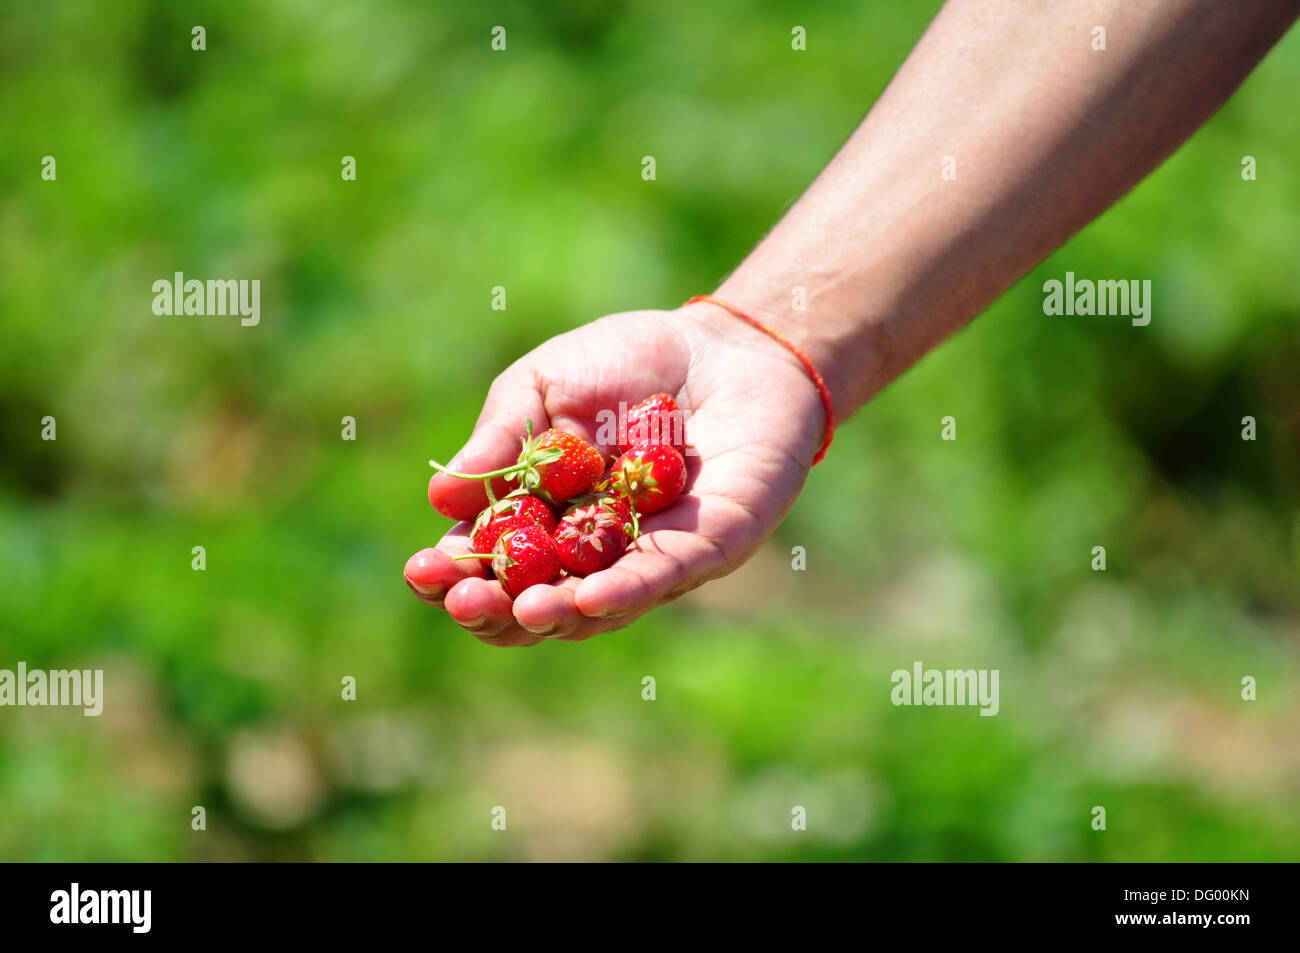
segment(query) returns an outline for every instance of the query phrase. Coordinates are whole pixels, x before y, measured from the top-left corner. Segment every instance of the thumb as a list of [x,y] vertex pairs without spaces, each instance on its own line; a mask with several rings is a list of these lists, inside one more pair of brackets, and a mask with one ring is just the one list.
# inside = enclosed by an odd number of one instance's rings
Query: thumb
[[[492,385],[474,431],[465,445],[445,466],[449,469],[469,474],[490,472],[511,465],[519,457],[521,439],[525,434],[525,420],[532,419],[534,434],[549,427],[541,396],[529,377],[516,383],[503,375]],[[435,472],[429,480],[428,494],[431,505],[441,514],[455,520],[473,520],[488,503],[482,480],[467,480]],[[493,480],[493,493],[502,497],[514,486],[501,477]]]

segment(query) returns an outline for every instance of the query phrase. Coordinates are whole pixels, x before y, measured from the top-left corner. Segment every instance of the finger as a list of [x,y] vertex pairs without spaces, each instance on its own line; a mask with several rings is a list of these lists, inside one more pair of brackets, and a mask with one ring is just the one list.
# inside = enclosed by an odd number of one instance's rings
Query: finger
[[503,630],[490,634],[471,632],[477,639],[487,645],[498,648],[531,647],[547,640],[531,633],[517,625],[512,625]]
[[566,577],[555,584],[534,586],[519,594],[513,605],[514,618],[520,626],[537,636],[550,639],[563,638],[573,635],[587,620],[577,609],[575,595],[582,580],[576,577]]
[[567,577],[559,583],[549,586],[536,586],[526,590],[516,599],[514,608],[516,619],[521,626],[545,641],[579,642],[630,623],[636,616],[627,615],[615,620],[585,617],[578,611],[575,597],[582,580],[575,577]]
[[516,624],[513,616],[511,600],[497,581],[470,577],[458,583],[448,591],[445,601],[447,612],[460,626],[485,643],[502,647],[534,644],[541,639]]
[[539,641],[538,637],[521,629],[514,621],[511,612],[511,599],[491,576],[485,560],[452,560],[453,556],[469,551],[468,524],[462,523],[453,528],[434,549],[416,555],[424,557],[424,575],[417,577],[426,592],[436,592],[437,585],[444,587],[440,597],[423,599],[428,603],[446,609],[454,621],[485,643],[502,647],[531,645]]
[[484,643],[498,647],[517,647],[533,645],[543,640],[519,626],[512,617],[510,598],[495,580],[472,577],[459,582],[449,590],[445,602],[448,613],[454,621]]
[[514,620],[510,598],[496,580],[476,577],[469,577],[458,582],[448,590],[444,601],[446,610],[459,625],[478,634],[493,634],[512,624]]
[[[478,427],[464,448],[446,464],[447,468],[466,474],[485,473],[510,465],[519,457],[520,439],[524,432],[522,420],[516,429],[500,421],[491,421]],[[483,481],[465,479],[434,471],[428,485],[429,502],[437,512],[452,519],[472,521],[488,503]],[[511,486],[502,476],[492,480],[494,494],[499,498],[510,492]]]
[[404,565],[404,577],[407,584],[421,601],[439,608],[446,593],[457,581],[472,576],[486,576],[489,570],[485,560],[454,560],[452,557],[468,552],[470,544],[468,536],[470,525],[465,522],[452,527],[435,548],[423,549],[411,556]]
[[[525,435],[525,419],[532,419],[534,432],[546,429],[548,423],[540,395],[529,373],[512,369],[499,377],[491,387],[474,431],[464,447],[444,466],[463,473],[485,473],[510,465],[518,458],[521,438]],[[428,494],[431,505],[442,515],[459,520],[472,520],[488,503],[482,480],[463,479],[435,472],[429,481]],[[502,478],[493,481],[493,491],[500,497],[512,487]]]
[[727,564],[723,550],[701,533],[670,529],[659,529],[642,536],[613,566],[584,579],[575,594],[576,607],[586,617],[604,619],[618,619],[643,612],[680,595],[718,573]]

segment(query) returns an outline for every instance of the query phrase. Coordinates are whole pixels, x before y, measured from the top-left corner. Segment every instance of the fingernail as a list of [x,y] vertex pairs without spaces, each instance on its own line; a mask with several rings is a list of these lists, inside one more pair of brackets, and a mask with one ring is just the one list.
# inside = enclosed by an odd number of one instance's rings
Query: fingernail
[[470,621],[461,623],[462,627],[472,631],[483,627],[487,620],[487,616],[484,615]]
[[408,584],[413,589],[422,595],[434,597],[442,594],[444,587],[436,584],[428,585],[414,582],[408,579]]
[[533,634],[544,637],[555,631],[555,623],[551,622],[542,626],[535,627],[520,623],[526,630]]

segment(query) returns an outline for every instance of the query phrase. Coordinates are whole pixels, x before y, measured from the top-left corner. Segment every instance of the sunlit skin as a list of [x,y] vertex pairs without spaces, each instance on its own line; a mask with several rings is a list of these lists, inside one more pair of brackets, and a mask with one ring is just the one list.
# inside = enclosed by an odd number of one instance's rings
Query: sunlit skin
[[[718,290],[717,297],[764,321],[805,351],[827,382],[837,424],[992,302],[1026,272],[1135,185],[1213,114],[1296,19],[1300,4],[1278,0],[1055,0],[1051,3],[949,0],[846,145],[788,213]],[[641,543],[606,571],[523,592],[514,605],[473,561],[450,562],[465,546],[465,524],[406,564],[422,598],[492,645],[529,645],[543,636],[576,641],[621,625],[742,563],[786,514],[803,484],[826,425],[818,393],[797,359],[777,342],[711,303],[670,311],[612,315],[545,343],[495,381],[475,433],[451,466],[480,473],[514,461],[526,417],[592,438],[595,414],[664,391],[678,398],[688,412],[686,436],[700,454],[688,457],[688,491],[674,507],[644,520]],[[460,501],[469,515],[484,502],[480,485],[436,476],[430,498]],[[1092,45],[1095,26],[1104,25],[1110,41],[1103,52]]]

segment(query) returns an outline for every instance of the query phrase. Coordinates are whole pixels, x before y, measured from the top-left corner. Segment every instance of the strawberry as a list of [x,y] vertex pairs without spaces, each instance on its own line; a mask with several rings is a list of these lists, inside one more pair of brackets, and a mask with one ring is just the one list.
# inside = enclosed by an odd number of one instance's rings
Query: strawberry
[[610,475],[610,489],[628,499],[639,515],[648,516],[673,505],[686,485],[686,463],[680,453],[668,446],[654,447],[637,447],[616,459]]
[[474,551],[482,553],[490,552],[503,532],[535,523],[542,526],[549,532],[554,531],[557,523],[554,511],[541,499],[516,491],[516,493],[492,503],[479,514],[471,532],[471,540]]
[[676,501],[684,488],[686,477],[685,460],[673,446],[663,445],[655,447],[639,447],[628,451],[618,458],[611,471],[610,488],[614,492],[625,497],[641,517],[661,511]]
[[553,582],[562,571],[558,548],[554,540],[543,526],[536,524],[504,532],[493,548],[492,570],[509,596],[516,597],[531,586]]
[[464,554],[453,559],[490,559],[493,572],[507,594],[513,598],[532,586],[550,583],[558,577],[562,570],[558,549],[555,541],[543,526],[535,523],[503,531],[489,554],[477,553]]
[[665,393],[658,393],[641,401],[626,411],[623,431],[619,436],[619,451],[625,452],[635,447],[648,446],[671,445],[681,453],[685,448],[684,420],[680,409],[674,398]]
[[528,426],[530,438],[525,438],[519,460],[518,475],[507,475],[511,479],[519,479],[521,486],[551,503],[557,504],[590,491],[604,473],[605,461],[599,450],[576,435],[552,428],[531,439],[531,422]]
[[604,472],[605,461],[599,450],[576,435],[552,428],[533,438],[531,420],[526,420],[527,436],[523,439],[521,452],[516,463],[487,473],[471,474],[452,471],[431,459],[430,463],[438,472],[463,479],[488,482],[501,477],[519,482],[520,487],[554,505],[591,490]]
[[614,562],[626,549],[630,535],[630,507],[625,499],[613,497],[604,497],[594,502],[572,507],[560,521],[553,535],[557,545],[561,564],[566,571],[575,576],[586,576],[606,568]]

